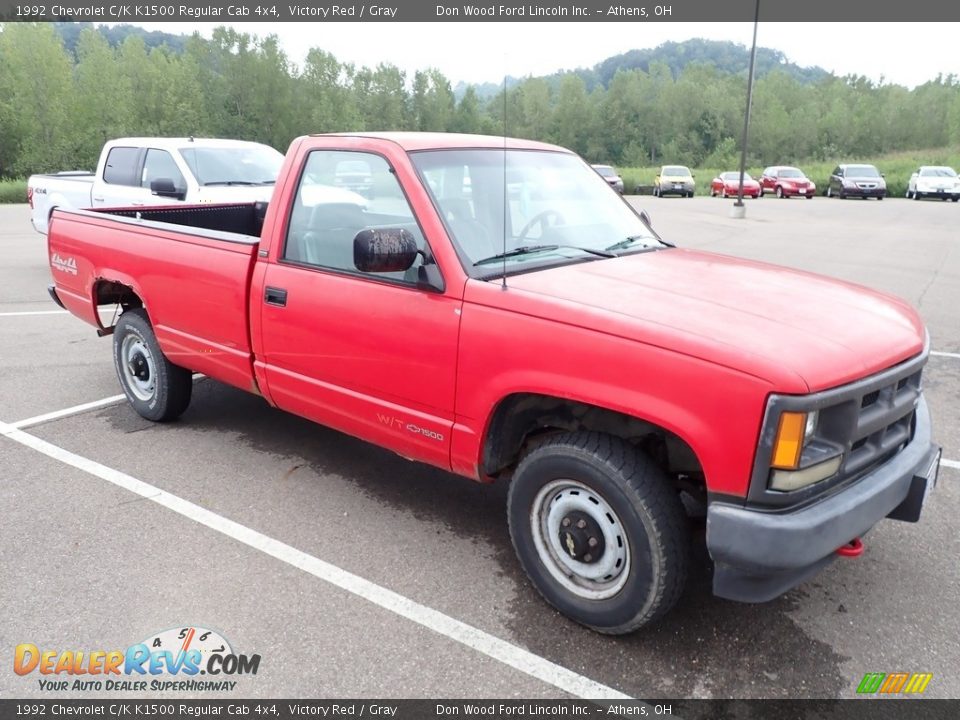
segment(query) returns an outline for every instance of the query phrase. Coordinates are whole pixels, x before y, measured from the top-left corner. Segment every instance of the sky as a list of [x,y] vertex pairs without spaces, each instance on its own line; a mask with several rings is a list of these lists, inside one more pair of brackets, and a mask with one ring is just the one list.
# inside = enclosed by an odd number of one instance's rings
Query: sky
[[[373,67],[380,62],[391,63],[406,71],[409,78],[415,70],[436,67],[454,84],[462,80],[469,83],[500,82],[505,74],[517,77],[545,75],[559,70],[589,67],[613,55],[633,49],[652,48],[664,42],[700,38],[727,40],[751,46],[753,23],[644,23],[630,21],[597,23],[235,23],[238,31],[259,35],[276,34],[290,59],[300,64],[312,46],[333,53],[340,61]],[[877,82],[913,87],[935,78],[938,73],[960,75],[959,23],[759,23],[757,45],[782,51],[788,60],[802,66],[818,65],[838,75],[861,74]],[[200,32],[208,38],[215,26],[229,23],[149,23],[146,29],[178,33]]]

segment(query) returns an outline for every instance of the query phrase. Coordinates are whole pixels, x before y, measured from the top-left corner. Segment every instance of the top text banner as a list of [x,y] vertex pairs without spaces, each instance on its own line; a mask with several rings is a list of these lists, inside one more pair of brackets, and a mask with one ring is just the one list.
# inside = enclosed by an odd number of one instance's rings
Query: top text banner
[[[616,3],[587,0],[524,2],[485,2],[467,3],[430,0],[389,0],[383,2],[248,2],[189,2],[171,4],[138,2],[69,0],[59,3],[0,0],[0,21],[158,22],[338,22],[417,22],[432,21],[477,22],[689,22],[753,21],[757,8],[757,0],[667,0],[657,3],[644,0]],[[960,20],[960,3],[956,0],[804,0],[798,3],[787,0],[759,0],[759,20],[769,22],[883,22],[943,22]],[[857,26],[851,24],[851,35],[857,34]]]

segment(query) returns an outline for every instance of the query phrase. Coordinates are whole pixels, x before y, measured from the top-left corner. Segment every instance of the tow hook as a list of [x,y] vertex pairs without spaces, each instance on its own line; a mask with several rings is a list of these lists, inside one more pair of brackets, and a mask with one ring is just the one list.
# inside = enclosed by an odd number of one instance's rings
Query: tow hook
[[864,545],[860,538],[855,538],[848,543],[840,547],[836,551],[837,555],[844,557],[853,558],[858,557],[863,553]]

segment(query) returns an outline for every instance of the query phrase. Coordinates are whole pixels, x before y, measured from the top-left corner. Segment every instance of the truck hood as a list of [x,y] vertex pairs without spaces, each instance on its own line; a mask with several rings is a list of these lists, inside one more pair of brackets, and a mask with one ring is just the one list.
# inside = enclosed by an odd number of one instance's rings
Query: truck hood
[[860,286],[787,268],[699,251],[671,249],[575,264],[508,278],[509,289],[525,293],[534,314],[541,301],[545,317],[633,339],[711,361],[769,381],[780,391],[801,393],[826,389],[875,373],[922,352],[927,334],[918,314],[905,301]]

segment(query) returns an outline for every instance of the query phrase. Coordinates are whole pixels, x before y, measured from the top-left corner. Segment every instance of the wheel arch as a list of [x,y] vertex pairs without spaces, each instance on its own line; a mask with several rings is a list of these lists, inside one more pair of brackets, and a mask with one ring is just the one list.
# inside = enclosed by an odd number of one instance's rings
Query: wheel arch
[[491,413],[481,443],[479,469],[482,476],[493,477],[509,472],[521,457],[525,448],[538,437],[559,432],[598,432],[621,438],[644,451],[669,475],[675,478],[682,476],[692,481],[691,485],[705,488],[704,471],[699,455],[688,440],[660,423],[605,407],[570,399],[536,393],[516,392],[502,398]]
[[[125,311],[132,308],[142,308],[147,312],[141,293],[132,285],[121,281],[99,278],[93,283],[92,298],[95,310],[103,305],[118,305]],[[115,315],[110,325],[104,325],[100,321],[101,334],[107,334],[112,332],[120,315]],[[99,320],[99,313],[96,314]]]

